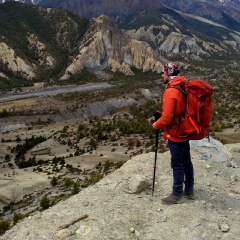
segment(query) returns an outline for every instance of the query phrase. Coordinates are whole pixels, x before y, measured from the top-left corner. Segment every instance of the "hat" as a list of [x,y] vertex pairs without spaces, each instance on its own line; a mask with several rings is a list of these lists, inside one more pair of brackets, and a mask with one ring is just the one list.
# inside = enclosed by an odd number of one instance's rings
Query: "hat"
[[174,63],[166,63],[163,68],[162,74],[163,73],[165,73],[169,76],[177,76],[179,74],[180,70],[176,64]]

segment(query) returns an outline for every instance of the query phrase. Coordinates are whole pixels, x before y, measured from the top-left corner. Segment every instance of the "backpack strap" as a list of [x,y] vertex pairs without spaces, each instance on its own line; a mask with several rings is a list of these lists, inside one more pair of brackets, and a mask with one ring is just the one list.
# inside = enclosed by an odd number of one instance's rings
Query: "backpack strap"
[[176,124],[179,125],[183,118],[185,118],[186,115],[188,110],[188,101],[187,92],[184,88],[183,90],[184,85],[172,85],[171,87],[171,85],[166,88],[174,88],[180,90],[186,97],[186,109],[184,115],[182,115],[181,114],[180,119],[174,119],[172,124],[168,125],[171,126]]

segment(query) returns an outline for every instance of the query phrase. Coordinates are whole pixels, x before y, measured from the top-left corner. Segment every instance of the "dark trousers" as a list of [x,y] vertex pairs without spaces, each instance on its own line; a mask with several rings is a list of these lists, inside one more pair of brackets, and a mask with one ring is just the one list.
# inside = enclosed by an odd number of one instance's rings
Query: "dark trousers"
[[189,193],[194,192],[194,172],[190,154],[190,148],[189,141],[181,142],[173,142],[169,140],[168,141],[168,145],[170,150],[171,156],[171,167],[173,171],[173,185],[172,194],[176,196],[181,196],[183,192],[183,190]]

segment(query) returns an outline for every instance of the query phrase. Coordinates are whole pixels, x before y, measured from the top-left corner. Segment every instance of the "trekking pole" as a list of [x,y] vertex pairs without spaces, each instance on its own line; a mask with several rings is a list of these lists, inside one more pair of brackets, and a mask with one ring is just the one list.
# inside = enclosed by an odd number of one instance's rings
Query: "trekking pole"
[[[159,129],[156,129],[156,137],[155,148],[155,152],[154,167],[153,177],[152,192],[152,197],[154,193],[155,181],[156,169],[157,165],[156,167],[157,161],[157,157],[158,145]],[[161,117],[161,113],[156,111],[154,115],[155,117],[155,121],[156,121]]]
[[155,181],[156,170],[157,166],[156,167],[157,159],[158,144],[158,141],[159,129],[156,129],[156,139],[155,148],[155,152],[154,167],[153,179],[152,192],[152,197],[154,193]]

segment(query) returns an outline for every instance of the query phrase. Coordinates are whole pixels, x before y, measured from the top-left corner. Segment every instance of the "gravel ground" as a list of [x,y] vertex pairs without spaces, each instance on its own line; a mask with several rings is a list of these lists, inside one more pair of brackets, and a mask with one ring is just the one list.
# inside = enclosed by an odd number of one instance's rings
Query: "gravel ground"
[[119,169],[106,177],[96,184],[83,190],[78,194],[56,205],[45,211],[37,212],[20,222],[10,230],[5,233],[0,239],[9,240],[51,239],[82,240],[116,240],[137,239],[158,240],[185,239],[198,240],[202,239],[213,240],[217,239],[236,240],[240,239],[239,223],[240,219],[240,188],[239,184],[240,176],[239,168],[228,167],[228,163],[235,160],[232,151],[239,152],[239,144],[229,146],[224,146],[211,138],[211,143],[202,140],[199,144],[193,144],[191,152],[195,170],[195,200],[184,199],[181,204],[171,205],[165,205],[161,204],[161,198],[169,194],[171,190],[172,180],[169,152],[158,154],[156,186],[154,196],[148,195],[146,190],[138,194],[130,194],[127,190],[132,179],[137,176],[142,176],[151,184],[152,180],[154,153],[143,154],[135,157],[128,161]]

